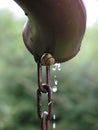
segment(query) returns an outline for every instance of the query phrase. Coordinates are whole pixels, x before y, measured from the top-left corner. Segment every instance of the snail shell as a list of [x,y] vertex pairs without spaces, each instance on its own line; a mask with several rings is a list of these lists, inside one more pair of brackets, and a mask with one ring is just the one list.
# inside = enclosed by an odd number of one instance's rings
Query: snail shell
[[50,53],[44,53],[41,58],[41,61],[42,65],[49,66],[54,64],[55,62],[55,60]]

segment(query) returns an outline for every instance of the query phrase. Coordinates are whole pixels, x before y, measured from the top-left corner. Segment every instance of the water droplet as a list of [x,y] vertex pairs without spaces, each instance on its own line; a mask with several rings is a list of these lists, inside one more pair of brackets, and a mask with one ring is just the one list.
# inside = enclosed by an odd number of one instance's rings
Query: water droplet
[[58,89],[57,86],[53,86],[52,90],[53,90],[54,93],[57,92]]
[[54,113],[53,117],[54,121],[56,119],[56,115]]
[[52,70],[55,71],[56,71],[57,67],[58,66],[54,65],[53,66]]
[[58,62],[57,67],[58,71],[61,71],[61,64],[59,63]]
[[54,84],[57,85],[58,85],[58,80],[56,79],[54,79]]
[[52,70],[54,71],[59,70],[57,71],[61,71],[61,64],[59,63],[55,63],[53,66]]
[[53,129],[57,128],[56,127],[56,123],[54,121],[53,125]]

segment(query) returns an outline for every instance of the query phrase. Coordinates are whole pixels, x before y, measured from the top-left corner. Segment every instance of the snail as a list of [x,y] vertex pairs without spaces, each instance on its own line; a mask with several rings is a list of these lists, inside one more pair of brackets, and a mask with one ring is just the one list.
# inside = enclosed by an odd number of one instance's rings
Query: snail
[[55,62],[55,60],[50,53],[44,53],[41,58],[41,61],[42,65],[49,66],[54,64]]
[[33,55],[37,63],[38,61],[42,62],[42,65],[50,65],[56,63],[61,63],[71,59],[72,58],[79,52],[82,40],[85,33],[86,27],[86,12],[85,7],[82,0],[28,0],[15,0],[22,8],[25,12],[28,17],[28,20],[24,28],[23,33],[23,39],[25,44],[28,49]]

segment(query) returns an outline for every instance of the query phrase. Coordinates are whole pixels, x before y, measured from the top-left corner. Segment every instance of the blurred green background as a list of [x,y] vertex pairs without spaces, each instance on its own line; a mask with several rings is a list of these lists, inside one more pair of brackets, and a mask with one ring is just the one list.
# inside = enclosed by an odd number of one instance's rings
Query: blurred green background
[[[18,19],[13,16],[10,12],[6,11],[0,11],[0,130],[40,130],[40,121],[37,116],[36,97],[36,91],[38,86],[37,83],[37,67],[32,55],[28,51],[25,46],[22,40],[22,35],[21,35],[24,23],[25,23],[25,19]],[[56,119],[51,121],[51,126],[56,121],[56,130],[94,130],[98,130],[98,26],[97,22],[94,26],[87,28],[85,36],[82,43],[81,50],[76,57],[69,61],[61,65],[61,71],[55,71],[55,72],[51,70],[52,85],[54,85],[54,76],[57,75],[58,85],[58,91],[54,95],[54,112],[56,115]]]

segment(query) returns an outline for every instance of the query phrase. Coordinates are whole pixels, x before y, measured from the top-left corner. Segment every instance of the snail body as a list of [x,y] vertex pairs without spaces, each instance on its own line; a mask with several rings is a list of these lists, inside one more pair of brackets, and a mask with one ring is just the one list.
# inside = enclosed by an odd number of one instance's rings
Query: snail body
[[23,35],[23,39],[25,44],[28,49],[34,56],[36,61],[39,61],[43,55],[43,54],[48,53],[52,55],[56,62],[61,63],[59,62],[64,62],[72,58],[77,54],[80,49],[82,39],[84,35],[86,27],[86,11],[83,3],[82,0],[28,0],[15,0],[23,9],[26,13],[29,19],[26,24],[24,28]]

